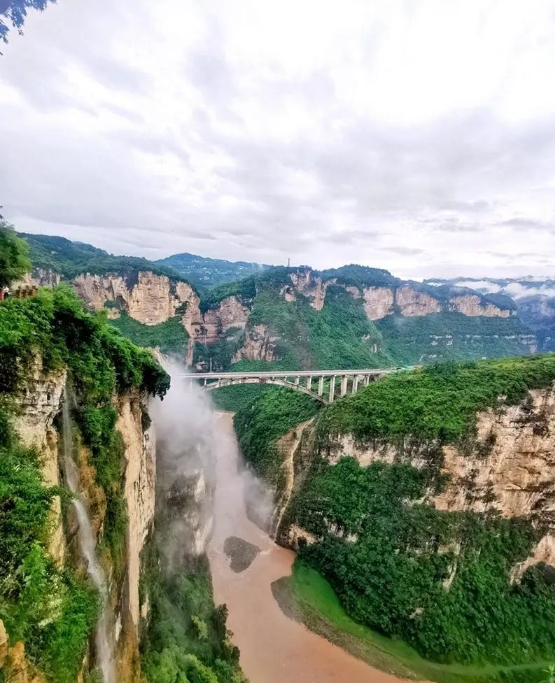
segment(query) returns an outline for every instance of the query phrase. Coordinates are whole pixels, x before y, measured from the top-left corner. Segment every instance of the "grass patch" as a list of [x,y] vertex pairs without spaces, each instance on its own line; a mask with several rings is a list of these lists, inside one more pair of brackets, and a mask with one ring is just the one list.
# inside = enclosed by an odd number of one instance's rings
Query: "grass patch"
[[416,680],[429,680],[441,683],[467,683],[493,681],[521,681],[540,682],[546,677],[544,671],[551,662],[539,662],[535,664],[506,667],[489,665],[481,667],[456,664],[439,664],[425,660],[416,651],[403,641],[386,637],[351,619],[344,609],[329,583],[317,572],[299,561],[294,564],[292,576],[281,579],[271,587],[286,616],[300,620],[310,629],[376,668],[400,677]]

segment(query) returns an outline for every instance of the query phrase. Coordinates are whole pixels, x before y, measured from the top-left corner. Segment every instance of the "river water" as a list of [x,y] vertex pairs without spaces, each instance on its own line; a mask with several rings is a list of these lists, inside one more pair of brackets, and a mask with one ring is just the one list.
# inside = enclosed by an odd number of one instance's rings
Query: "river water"
[[[244,478],[238,472],[239,452],[230,414],[219,414],[216,452],[215,528],[208,552],[211,567],[216,604],[226,603],[229,610],[228,626],[233,633],[233,642],[240,648],[242,668],[251,683],[398,683],[399,679],[372,668],[284,615],[272,594],[271,584],[279,578],[290,575],[295,555],[292,551],[277,546],[266,533],[249,520],[246,513]],[[249,567],[241,572],[232,571],[223,543],[230,537],[237,537],[258,547],[260,552]]]

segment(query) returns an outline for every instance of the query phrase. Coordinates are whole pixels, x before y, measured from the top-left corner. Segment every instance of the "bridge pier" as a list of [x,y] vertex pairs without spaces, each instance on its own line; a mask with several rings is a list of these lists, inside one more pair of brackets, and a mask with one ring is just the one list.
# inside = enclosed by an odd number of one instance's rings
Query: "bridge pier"
[[[333,403],[335,398],[357,393],[362,386],[366,386],[372,381],[378,381],[390,373],[398,370],[355,369],[349,370],[342,369],[325,371],[310,370],[306,371],[282,371],[233,373],[235,372],[209,373],[194,373],[182,375],[189,383],[197,382],[208,391],[227,386],[256,383],[261,384],[273,384],[286,387],[306,394],[324,403]],[[340,377],[340,384],[339,389],[336,394],[336,382]],[[329,380],[329,388],[325,396],[325,384]],[[317,387],[314,387],[314,380],[317,380]]]
[[333,403],[335,395],[335,390],[336,376],[334,375],[330,377],[330,382],[329,399],[329,403]]
[[348,381],[348,377],[347,375],[343,375],[341,379],[341,395],[342,397],[346,395],[347,393]]

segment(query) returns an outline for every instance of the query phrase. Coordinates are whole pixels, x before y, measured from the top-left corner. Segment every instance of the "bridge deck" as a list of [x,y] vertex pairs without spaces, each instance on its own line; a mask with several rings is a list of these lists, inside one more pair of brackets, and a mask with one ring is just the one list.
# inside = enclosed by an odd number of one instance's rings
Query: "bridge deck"
[[394,372],[396,368],[391,369],[370,369],[340,370],[329,370],[323,371],[319,370],[307,371],[274,371],[252,372],[223,372],[201,373],[183,373],[178,377],[196,379],[222,379],[245,378],[272,378],[303,377],[326,377],[348,375],[380,375]]

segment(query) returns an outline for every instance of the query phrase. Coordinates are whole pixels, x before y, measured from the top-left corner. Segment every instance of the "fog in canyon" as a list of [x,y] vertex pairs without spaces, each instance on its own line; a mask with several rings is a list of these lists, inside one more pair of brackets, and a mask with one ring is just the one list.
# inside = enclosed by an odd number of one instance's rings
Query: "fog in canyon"
[[233,427],[232,414],[215,412],[208,393],[179,377],[185,370],[178,363],[163,361],[172,378],[172,387],[163,401],[157,402],[152,412],[158,447],[158,478],[167,496],[177,500],[182,492],[188,503],[177,507],[164,534],[166,546],[161,550],[170,567],[182,561],[184,556],[206,552],[209,558],[216,604],[226,603],[229,611],[228,623],[233,643],[239,647],[243,671],[251,683],[281,683],[285,680],[295,683],[356,683],[371,680],[383,682],[397,680],[392,676],[376,670],[287,617],[280,608],[272,593],[272,583],[290,574],[295,554],[275,544],[263,527],[270,522],[273,511],[272,497],[267,488],[244,467]]

